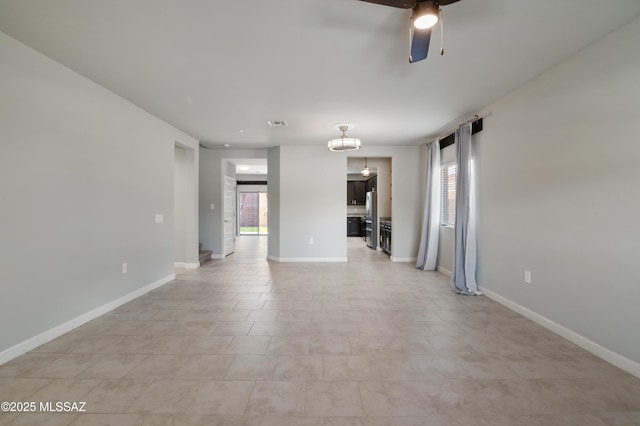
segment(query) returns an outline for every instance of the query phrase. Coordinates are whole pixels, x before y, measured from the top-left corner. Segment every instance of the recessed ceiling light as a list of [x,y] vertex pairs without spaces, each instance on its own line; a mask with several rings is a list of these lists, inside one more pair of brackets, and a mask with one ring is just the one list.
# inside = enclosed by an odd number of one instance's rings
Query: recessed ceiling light
[[244,131],[245,130],[241,129],[240,128],[239,133],[244,133]]
[[230,144],[226,143],[228,144],[223,144],[224,149],[225,148],[229,148],[230,146]]

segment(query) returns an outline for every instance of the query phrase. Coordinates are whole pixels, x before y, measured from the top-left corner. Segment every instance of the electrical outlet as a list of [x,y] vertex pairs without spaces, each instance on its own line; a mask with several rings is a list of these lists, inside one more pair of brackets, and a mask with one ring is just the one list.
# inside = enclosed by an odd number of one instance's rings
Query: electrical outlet
[[309,239],[309,245],[313,245],[314,243],[314,239],[315,238],[311,237]]
[[122,274],[126,274],[128,270],[128,266],[126,262],[125,262],[123,263],[122,264]]
[[531,284],[531,271],[527,270],[524,270],[524,282],[528,284]]
[[155,223],[158,224],[162,223],[164,222],[164,218],[162,214],[156,214],[155,217]]

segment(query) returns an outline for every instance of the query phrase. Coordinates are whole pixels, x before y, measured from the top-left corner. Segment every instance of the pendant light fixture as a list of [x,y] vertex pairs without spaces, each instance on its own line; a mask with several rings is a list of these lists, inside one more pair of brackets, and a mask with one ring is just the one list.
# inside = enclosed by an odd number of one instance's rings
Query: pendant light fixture
[[361,171],[362,176],[364,177],[368,177],[370,174],[370,170],[368,167],[367,163],[367,159],[365,156],[365,165],[364,167]]
[[342,124],[337,127],[342,133],[341,138],[333,139],[328,142],[328,149],[331,151],[351,151],[355,150],[360,149],[361,145],[360,139],[356,138],[347,137],[345,132],[349,129],[349,125],[345,124]]

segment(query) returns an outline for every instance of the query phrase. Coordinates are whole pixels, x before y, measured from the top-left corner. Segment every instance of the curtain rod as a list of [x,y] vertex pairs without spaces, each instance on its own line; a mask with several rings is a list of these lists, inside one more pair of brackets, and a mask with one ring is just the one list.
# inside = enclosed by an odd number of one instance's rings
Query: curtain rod
[[429,142],[426,143],[427,145],[439,140],[451,134],[457,129],[465,124],[475,122],[479,120],[484,117],[480,117],[478,114],[474,114],[474,115],[453,126],[451,126],[445,131],[441,133],[438,137],[434,138]]

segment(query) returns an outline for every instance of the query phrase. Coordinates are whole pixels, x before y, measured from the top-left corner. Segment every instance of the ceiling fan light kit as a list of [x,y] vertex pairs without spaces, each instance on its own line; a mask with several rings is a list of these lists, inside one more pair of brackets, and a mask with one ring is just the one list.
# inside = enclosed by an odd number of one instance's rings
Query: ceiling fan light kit
[[413,26],[419,30],[423,30],[431,28],[437,24],[439,20],[439,8],[437,2],[429,1],[425,1],[420,3],[419,3],[413,8],[412,17]]
[[[460,1],[458,0],[360,0],[360,1],[398,8],[405,9],[412,9],[410,28],[410,49],[409,62],[412,63],[426,59],[428,53],[431,35],[431,30],[438,22],[442,23],[440,6],[445,6]],[[440,54],[444,55],[444,48],[441,47]]]
[[349,128],[349,125],[340,125],[339,129],[342,133],[340,138],[333,139],[328,142],[328,148],[330,151],[339,152],[353,151],[361,148],[361,140],[357,138],[346,137],[346,132]]

